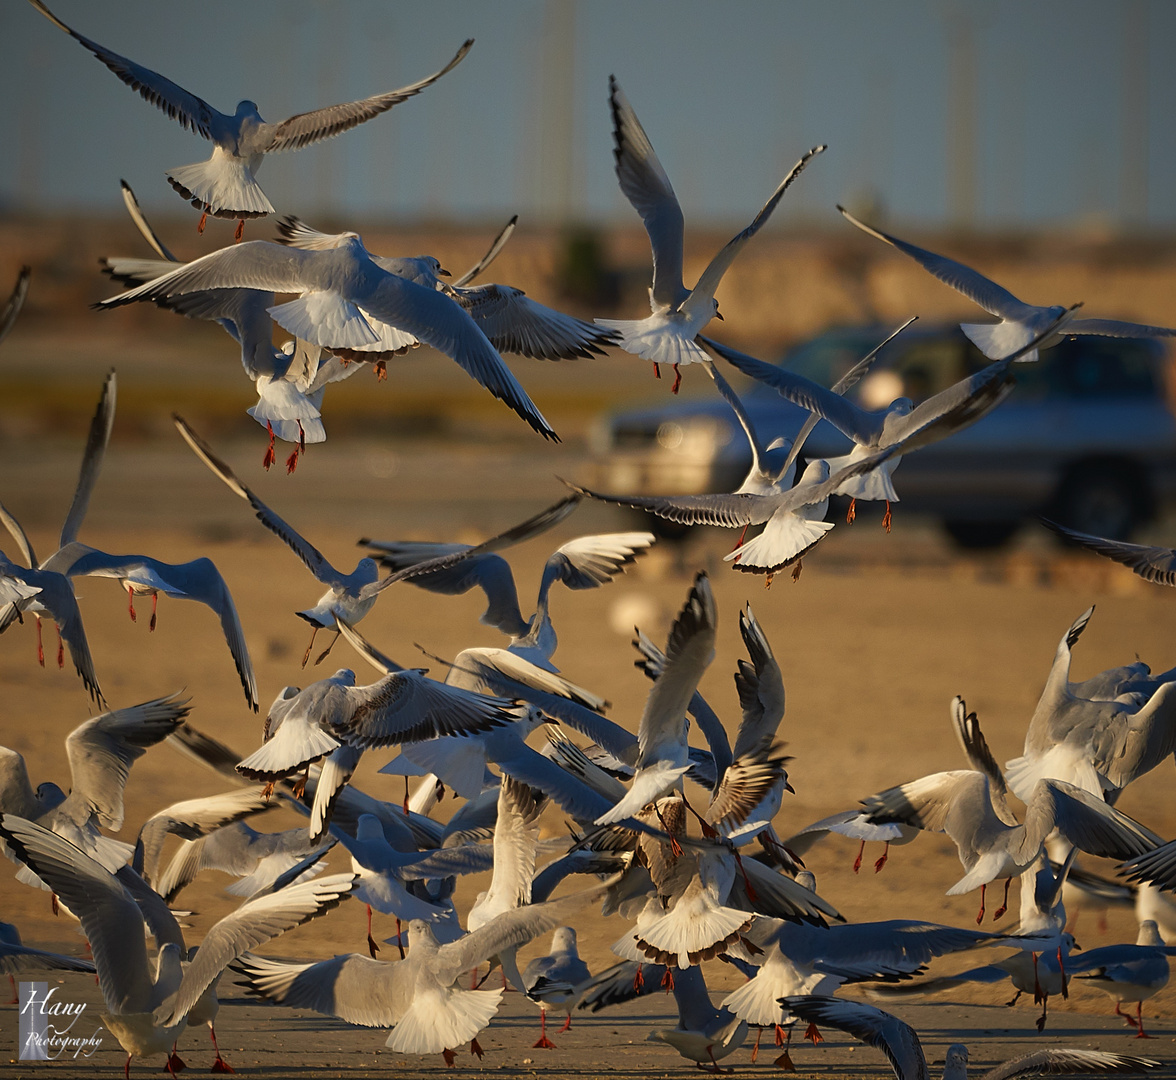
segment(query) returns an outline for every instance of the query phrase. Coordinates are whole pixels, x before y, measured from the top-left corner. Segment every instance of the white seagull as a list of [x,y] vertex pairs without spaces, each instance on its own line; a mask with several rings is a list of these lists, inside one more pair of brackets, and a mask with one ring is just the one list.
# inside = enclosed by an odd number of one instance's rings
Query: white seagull
[[452,298],[406,277],[391,273],[375,263],[357,233],[346,233],[333,248],[309,251],[264,241],[253,241],[218,250],[174,269],[128,291],[98,303],[99,310],[141,301],[160,302],[179,295],[223,289],[245,289],[298,294],[298,298],[268,309],[270,317],[298,339],[332,351],[359,348],[381,341],[363,313],[367,312],[449,357],[545,438],[558,442],[558,437],[470,314]]
[[[617,334],[537,303],[519,289],[497,283],[469,287],[468,282],[491,262],[513,230],[517,216],[495,241],[487,255],[474,268],[452,283],[441,280],[449,275],[433,257],[402,258],[371,255],[372,261],[387,271],[447,295],[466,310],[498,351],[546,360],[589,358],[604,354],[603,347],[617,343]],[[343,243],[350,234],[326,234],[313,229],[295,217],[284,217],[279,223],[280,243],[307,250],[325,250]],[[344,352],[350,360],[376,360],[418,345],[416,339],[380,322],[374,315],[368,319],[382,340],[366,347]]]
[[[1047,348],[1070,336],[1088,335],[1132,338],[1176,335],[1176,329],[1103,319],[1075,319],[1068,317],[1067,309],[1060,306],[1037,306],[1024,303],[1005,289],[968,266],[896,238],[861,222],[839,205],[839,210],[846,219],[863,231],[889,244],[913,259],[934,276],[974,302],[1000,321],[993,323],[963,323],[960,328],[988,359],[999,360],[1021,351],[1020,362],[1035,362],[1039,349]],[[1025,346],[1036,338],[1040,338],[1029,351]]]
[[[381,592],[395,582],[413,577],[429,568],[435,569],[483,552],[494,551],[530,538],[559,522],[576,507],[578,499],[565,499],[525,522],[474,547],[404,569],[378,581],[378,564],[371,558],[361,559],[354,570],[348,575],[335,569],[320,552],[257,497],[212,450],[180,416],[172,414],[177,428],[196,454],[232,491],[251,505],[261,523],[286,543],[317,579],[330,587],[313,608],[295,613],[315,628],[301,663],[305,668],[318,630],[336,628],[338,618],[352,626],[368,614]],[[320,663],[330,651],[339,632],[315,663]]]
[[666,173],[636,115],[614,77],[610,76],[610,106],[613,114],[616,171],[621,189],[643,220],[651,243],[653,258],[653,283],[649,293],[652,315],[644,320],[594,320],[619,334],[622,349],[652,361],[660,378],[659,363],[673,364],[675,371],[674,393],[680,385],[679,365],[706,361],[706,353],[693,339],[719,313],[715,292],[725,273],[743,247],[767,221],[786,190],[812,159],[827,147],[815,146],[798,161],[748,227],[731,240],[710,262],[691,291],[682,282],[684,231],[683,213]]
[[[68,841],[12,813],[0,817],[0,835],[53,889],[78,916],[91,948],[106,1008],[101,1020],[127,1051],[126,1076],[133,1056],[166,1053],[229,962],[248,950],[333,908],[349,894],[354,884],[353,875],[337,875],[251,900],[215,924],[205,936],[193,962],[183,967],[184,951],[181,931],[161,900],[128,870],[118,877]],[[160,950],[154,964],[149,962],[144,934],[147,917]],[[170,1057],[167,1070],[175,1075]]]
[[296,115],[276,124],[264,122],[254,101],[240,101],[234,114],[225,114],[163,76],[124,57],[79,34],[53,15],[41,0],[30,0],[34,7],[93,54],[122,81],[181,125],[215,144],[210,160],[169,170],[168,181],[180,195],[204,212],[199,227],[202,232],[207,215],[239,219],[237,238],[241,235],[245,219],[264,216],[275,210],[253,177],[267,154],[299,149],[348,130],[421,92],[457,65],[472,47],[473,39],[467,40],[444,68],[427,78],[393,91]]

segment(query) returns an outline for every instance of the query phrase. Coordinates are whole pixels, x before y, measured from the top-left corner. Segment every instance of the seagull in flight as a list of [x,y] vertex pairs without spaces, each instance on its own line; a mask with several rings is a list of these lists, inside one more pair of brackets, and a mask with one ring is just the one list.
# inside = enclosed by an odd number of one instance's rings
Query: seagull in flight
[[913,259],[934,276],[974,302],[1000,321],[993,323],[962,323],[961,329],[983,354],[993,360],[1003,359],[1020,350],[1049,328],[1049,334],[1018,358],[1020,362],[1032,362],[1038,360],[1038,351],[1056,344],[1066,337],[1085,335],[1134,338],[1176,336],[1176,329],[1103,319],[1076,319],[1068,316],[1067,309],[1061,306],[1038,306],[1027,304],[1002,287],[966,265],[918,247],[874,228],[860,221],[842,207],[837,207],[846,219],[863,231],[889,244]]
[[467,40],[443,69],[417,82],[389,92],[296,115],[276,124],[264,122],[254,101],[240,101],[234,114],[222,114],[208,103],[163,76],[120,55],[73,30],[53,14],[41,0],[29,0],[38,11],[91,52],[134,91],[188,129],[215,144],[210,160],[173,169],[167,172],[169,183],[181,196],[203,212],[198,229],[202,233],[208,215],[238,219],[236,239],[241,239],[245,220],[273,213],[274,208],[254,178],[266,154],[298,149],[349,130],[423,91],[461,62],[474,43]]
[[261,523],[286,543],[317,579],[329,587],[313,608],[295,613],[315,628],[301,663],[306,667],[318,629],[336,629],[336,637],[315,662],[320,663],[329,653],[338,637],[337,618],[353,625],[367,615],[381,592],[392,584],[484,553],[495,551],[530,538],[561,521],[578,505],[579,495],[566,498],[541,513],[481,544],[406,567],[380,580],[378,564],[373,558],[362,558],[351,573],[343,573],[331,565],[321,553],[255,495],[180,416],[173,414],[173,419],[182,436],[200,459],[238,496],[250,503]]
[[614,77],[610,76],[610,104],[614,121],[615,167],[621,189],[645,224],[653,253],[653,282],[650,292],[651,316],[643,320],[594,320],[619,334],[622,349],[653,362],[655,373],[660,379],[659,363],[672,363],[676,375],[672,390],[677,393],[681,380],[680,365],[707,361],[706,353],[693,339],[719,313],[715,293],[720,281],[745,244],[762,228],[785,192],[813,158],[827,148],[822,144],[809,150],[788,173],[749,226],[732,239],[709,263],[692,291],[685,288],[682,280],[684,233],[683,214],[668,177],[634,111]]

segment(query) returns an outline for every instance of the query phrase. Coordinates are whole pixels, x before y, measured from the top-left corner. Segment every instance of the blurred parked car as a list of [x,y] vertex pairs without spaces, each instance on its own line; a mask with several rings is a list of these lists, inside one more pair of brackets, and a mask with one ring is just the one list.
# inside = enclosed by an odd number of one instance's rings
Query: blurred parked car
[[[1176,494],[1176,424],[1167,399],[1167,349],[1154,339],[1083,338],[1066,341],[1044,352],[1039,363],[1016,365],[1017,387],[998,408],[965,431],[904,458],[894,478],[902,510],[936,515],[956,542],[968,547],[996,546],[1010,539],[1024,520],[1040,513],[1086,533],[1124,539],[1155,515],[1159,504]],[[750,451],[733,413],[716,393],[712,401],[673,401],[659,407],[605,416],[595,430],[589,484],[602,492],[628,494],[679,494],[734,490],[750,464]],[[957,327],[915,327],[886,347],[872,371],[850,394],[864,407],[880,408],[899,395],[921,401],[988,363]],[[886,327],[832,329],[787,353],[780,365],[828,387],[886,336]],[[793,436],[808,414],[760,383],[747,388],[733,368],[718,362],[741,393],[753,425],[765,445],[777,436]],[[806,441],[801,461],[849,452],[849,441],[823,420]]]

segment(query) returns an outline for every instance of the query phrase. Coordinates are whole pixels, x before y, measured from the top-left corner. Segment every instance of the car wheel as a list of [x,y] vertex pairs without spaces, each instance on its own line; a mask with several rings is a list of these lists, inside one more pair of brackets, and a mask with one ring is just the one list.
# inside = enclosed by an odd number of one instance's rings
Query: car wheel
[[970,550],[981,550],[998,548],[1009,542],[1020,527],[1020,520],[963,520],[953,519],[943,521],[943,527],[950,537],[959,547]]
[[1149,517],[1149,501],[1146,489],[1138,474],[1128,466],[1109,463],[1095,463],[1076,468],[1061,485],[1055,504],[1054,513],[1058,522],[1078,531],[1117,540],[1125,540]]

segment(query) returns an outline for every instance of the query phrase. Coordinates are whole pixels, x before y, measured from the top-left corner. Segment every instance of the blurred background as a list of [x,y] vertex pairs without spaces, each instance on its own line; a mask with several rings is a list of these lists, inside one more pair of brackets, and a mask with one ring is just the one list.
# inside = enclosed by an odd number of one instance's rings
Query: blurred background
[[[322,228],[356,228],[374,252],[434,255],[456,273],[474,261],[512,213],[521,227],[488,276],[582,317],[641,317],[647,309],[649,242],[614,177],[606,79],[615,73],[648,131],[686,212],[687,282],[754,212],[801,152],[818,141],[829,144],[722,282],[716,335],[769,361],[847,327],[856,343],[919,313],[922,332],[941,336],[975,309],[914,264],[844,223],[834,205],[975,266],[1031,303],[1086,303],[1088,313],[1176,325],[1176,144],[1167,121],[1176,106],[1176,74],[1166,59],[1176,35],[1176,8],[1159,0],[1052,2],[733,3],[724,5],[532,0],[448,4],[209,1],[197,19],[179,3],[58,1],[52,9],[79,32],[167,76],[226,112],[251,97],[268,120],[409,83],[441,67],[467,35],[477,41],[467,60],[427,92],[339,138],[268,161],[259,178],[276,207]],[[195,214],[166,185],[165,168],[205,158],[208,146],[141,99],[30,6],[12,2],[0,9],[0,140],[0,284],[33,266],[29,303],[0,357],[0,444],[11,476],[31,477],[25,514],[42,514],[57,445],[84,430],[103,370],[116,365],[122,382],[116,445],[152,446],[156,463],[180,453],[168,417],[176,408],[217,436],[258,445],[234,345],[219,329],[145,307],[98,314],[88,305],[116,290],[97,270],[102,254],[148,255],[124,213],[117,183],[126,179],[167,244],[184,260],[230,242],[233,222],[213,220],[198,237]],[[486,521],[488,491],[508,518],[513,476],[558,491],[553,472],[645,490],[691,490],[728,482],[743,439],[727,418],[692,442],[665,384],[628,354],[563,364],[509,361],[565,442],[546,447],[453,365],[423,349],[395,362],[385,385],[361,376],[329,390],[324,408],[330,441],[307,457],[306,473],[338,485],[334,454],[362,463],[372,479],[407,478],[424,446],[423,475],[444,455],[491,444],[512,463],[488,478],[457,468],[475,509],[450,511],[469,525]],[[1138,533],[1165,513],[1176,428],[1143,445],[1077,448],[1021,501],[1031,510],[1050,510],[1078,461],[1131,458],[1113,484],[1132,487],[1130,521],[1110,531]],[[1153,404],[1166,402],[1166,352],[1147,359],[1158,374],[1141,393]],[[1004,445],[1005,467],[987,480],[990,489],[1016,482],[1018,448]],[[713,400],[709,380],[691,370],[681,398]],[[1086,398],[1114,396],[1116,382],[1094,379]],[[636,448],[628,415],[636,408],[646,419]],[[247,239],[274,235],[265,220],[248,224]],[[150,505],[177,496],[167,481]],[[917,499],[907,520],[924,522]],[[1086,431],[1112,423],[1086,417]]]

